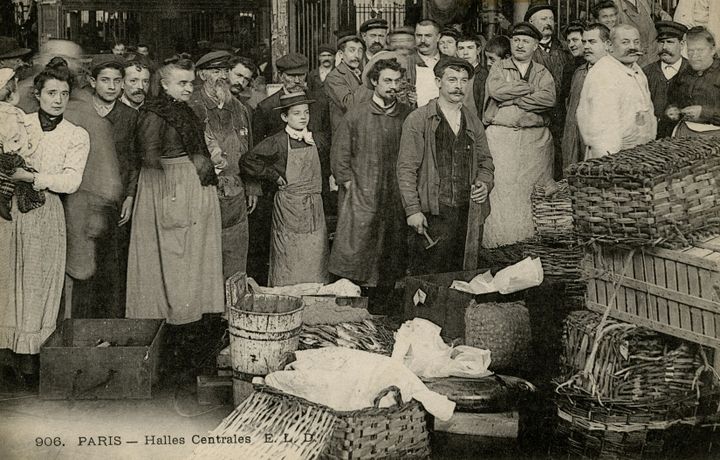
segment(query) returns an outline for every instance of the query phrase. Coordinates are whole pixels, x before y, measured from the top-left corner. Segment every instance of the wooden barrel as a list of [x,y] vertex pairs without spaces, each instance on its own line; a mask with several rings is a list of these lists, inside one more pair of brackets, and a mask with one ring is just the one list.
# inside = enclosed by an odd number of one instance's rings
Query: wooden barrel
[[304,306],[301,298],[281,295],[261,294],[247,294],[234,306],[230,306],[228,319],[234,380],[248,380],[254,376],[263,376],[283,368],[290,354],[297,350]]

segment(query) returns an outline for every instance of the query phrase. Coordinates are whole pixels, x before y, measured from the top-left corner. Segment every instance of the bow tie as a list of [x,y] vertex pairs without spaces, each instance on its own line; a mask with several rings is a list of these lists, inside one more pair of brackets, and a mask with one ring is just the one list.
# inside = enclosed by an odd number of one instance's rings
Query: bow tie
[[315,145],[314,138],[313,140],[312,132],[308,131],[307,128],[303,129],[302,131],[298,131],[287,126],[285,130],[291,139],[304,142],[310,145]]

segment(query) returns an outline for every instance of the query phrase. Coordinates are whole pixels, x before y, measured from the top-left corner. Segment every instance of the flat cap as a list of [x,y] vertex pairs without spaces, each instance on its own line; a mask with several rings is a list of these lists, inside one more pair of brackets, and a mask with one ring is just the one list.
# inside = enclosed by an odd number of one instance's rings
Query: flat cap
[[94,55],[91,60],[90,65],[90,69],[93,70],[100,66],[105,65],[111,63],[115,63],[119,65],[124,68],[126,61],[123,56],[117,55],[110,53],[102,54]]
[[220,69],[228,67],[228,59],[232,56],[230,52],[223,50],[218,50],[216,51],[212,51],[205,54],[199,58],[195,65],[198,70],[213,69]]
[[401,26],[403,27],[399,27],[392,29],[389,33],[389,35],[402,34],[413,35],[414,37],[415,32],[415,28],[411,26]]
[[16,39],[12,37],[0,36],[0,59],[19,58],[28,55],[33,51],[31,49],[25,48],[20,47]]
[[345,30],[343,31],[338,31],[337,34],[338,39],[337,42],[338,49],[343,44],[349,41],[357,41],[364,46],[364,42],[362,38],[355,33],[354,31],[350,30]]
[[291,75],[306,74],[308,71],[309,63],[307,57],[299,53],[292,53],[281,57],[276,62],[277,71]]
[[277,110],[281,110],[292,107],[297,105],[306,104],[311,104],[315,102],[315,100],[311,99],[303,92],[293,92],[295,93],[284,94],[280,96],[280,105],[272,109]]
[[333,56],[336,52],[336,48],[330,44],[326,43],[319,45],[318,50],[318,54],[326,53],[333,54]]
[[474,75],[474,68],[469,62],[464,59],[459,58],[455,57],[448,57],[446,58],[441,58],[435,66],[433,70],[435,75],[439,78],[443,75],[445,69],[449,67],[458,67],[463,69],[467,71],[469,79]]
[[657,40],[662,40],[668,38],[677,38],[682,40],[688,29],[685,25],[672,21],[659,21],[655,23],[655,28],[657,32]]
[[387,20],[380,18],[372,18],[362,23],[359,29],[359,33],[364,33],[372,29],[387,29],[389,28]]
[[522,22],[517,24],[512,28],[511,32],[511,36],[528,36],[536,39],[537,40],[541,40],[542,36],[541,32],[533,25],[528,22]]
[[448,36],[453,37],[457,42],[457,40],[460,36],[460,34],[457,29],[456,29],[452,27],[445,27],[441,30],[440,35],[440,37],[444,36]]
[[532,16],[536,13],[543,10],[550,10],[554,15],[555,11],[553,7],[546,3],[536,3],[531,5],[526,12],[524,16],[524,21],[529,21]]

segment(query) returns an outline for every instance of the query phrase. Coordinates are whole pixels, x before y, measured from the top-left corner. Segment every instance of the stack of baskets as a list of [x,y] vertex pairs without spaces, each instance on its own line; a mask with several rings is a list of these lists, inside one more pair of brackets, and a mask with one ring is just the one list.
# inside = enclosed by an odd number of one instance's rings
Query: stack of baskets
[[574,233],[574,223],[572,213],[572,206],[567,179],[547,185],[536,185],[531,196],[531,205],[536,233],[536,237],[524,243],[524,255],[541,258],[545,275],[551,280],[560,281],[564,286],[566,297],[579,305],[586,289],[586,285],[581,268],[583,252]]
[[700,357],[698,346],[663,336],[644,328],[610,319],[601,324],[602,315],[587,311],[578,311],[569,314],[565,327],[564,375],[558,385],[556,398],[558,425],[553,439],[551,452],[555,458],[624,458],[641,459],[660,458],[665,450],[665,439],[670,435],[668,429],[679,425],[695,423],[700,391],[703,387],[703,362]]
[[653,141],[609,156],[572,165],[569,169],[569,180],[576,231],[584,236],[608,242],[622,242],[634,245],[661,245],[669,247],[685,246],[695,238],[695,234],[715,231],[720,228],[720,195],[716,186],[720,181],[720,140],[711,138],[678,138]]

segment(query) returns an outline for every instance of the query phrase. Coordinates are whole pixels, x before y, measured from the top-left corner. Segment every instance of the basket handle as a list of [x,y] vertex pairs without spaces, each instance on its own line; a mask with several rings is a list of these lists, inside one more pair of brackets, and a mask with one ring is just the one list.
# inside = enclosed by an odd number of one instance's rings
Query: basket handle
[[403,403],[400,389],[396,386],[389,386],[378,393],[374,400],[373,405],[374,408],[379,408],[380,401],[387,395],[391,393],[395,393],[393,394],[396,404],[400,407]]

